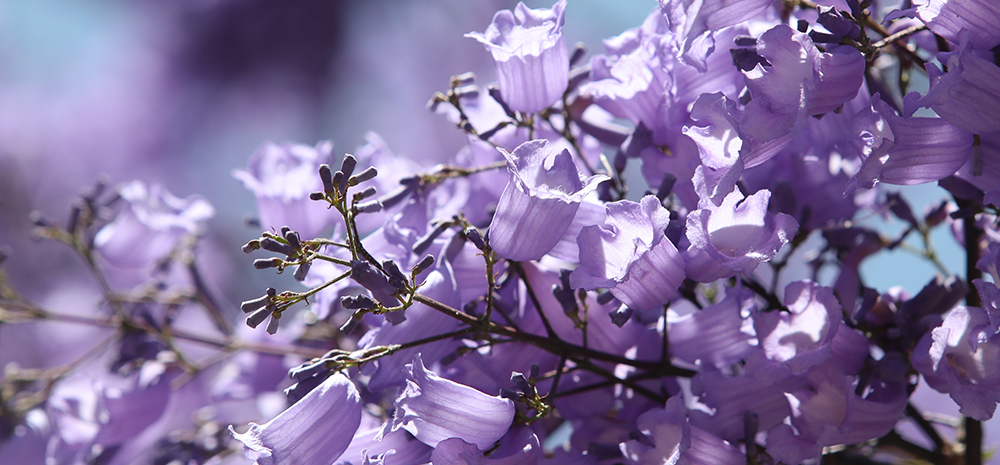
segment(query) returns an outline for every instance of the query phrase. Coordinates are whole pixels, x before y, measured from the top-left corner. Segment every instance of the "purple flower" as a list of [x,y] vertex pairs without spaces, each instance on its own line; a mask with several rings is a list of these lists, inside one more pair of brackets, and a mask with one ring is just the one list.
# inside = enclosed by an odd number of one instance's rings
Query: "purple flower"
[[946,67],[947,73],[932,64],[927,66],[930,87],[926,95],[922,97],[915,93],[908,94],[904,99],[905,114],[910,115],[919,107],[930,107],[946,121],[963,130],[976,134],[1000,133],[1000,115],[994,110],[1000,106],[1000,69],[997,65],[977,56],[965,42],[957,52],[938,53],[938,60]]
[[[378,456],[384,458],[391,455],[393,457],[388,463],[406,463],[423,464],[429,461],[433,450],[429,447],[416,439],[406,431],[391,432],[380,436],[382,429],[380,425],[365,431],[359,432],[355,435],[347,449],[335,464],[342,465],[359,463],[364,464],[377,464],[381,462],[371,460]],[[372,418],[373,422],[379,420]]]
[[673,297],[684,278],[684,264],[675,246],[664,236],[671,214],[663,207],[655,196],[646,196],[640,202],[620,201],[607,204],[607,219],[603,225],[594,225],[583,228],[578,237],[580,252],[580,266],[569,276],[572,288],[608,288],[613,295],[634,310],[651,310],[661,307]]
[[790,214],[800,223],[800,227],[810,230],[838,223],[851,218],[860,207],[875,200],[877,191],[861,190],[844,197],[844,188],[862,162],[853,156],[843,157],[852,152],[848,143],[853,137],[851,131],[851,117],[863,108],[868,107],[870,98],[865,92],[859,92],[859,96],[845,105],[842,112],[825,114],[821,119],[809,118],[805,126],[771,162],[746,170],[742,177],[750,191],[765,189],[772,191],[772,201],[768,209]]
[[986,311],[980,308],[959,306],[951,311],[940,326],[925,334],[914,350],[911,360],[914,368],[922,374],[929,385],[939,392],[948,393],[959,406],[961,414],[983,421],[992,418],[1000,398],[1000,335],[993,331]]
[[330,377],[297,402],[263,425],[252,423],[246,433],[238,433],[230,426],[231,435],[244,444],[243,454],[260,465],[332,464],[347,448],[360,424],[362,409],[360,396],[352,381],[340,372]]
[[59,383],[47,402],[47,408],[55,434],[49,440],[46,463],[61,464],[87,463],[93,461],[103,451],[111,451],[104,459],[112,458],[121,446],[127,444],[163,417],[171,398],[171,382],[179,374],[179,370],[169,370],[157,362],[148,362],[137,372],[129,377],[125,389],[115,387],[117,379],[91,379],[82,375],[71,377]]
[[715,50],[714,32],[747,21],[761,13],[773,3],[768,0],[748,0],[734,1],[712,0],[705,1],[693,0],[659,0],[660,10],[667,20],[670,29],[682,44],[678,53],[685,62],[704,71],[706,58]]
[[688,214],[686,234],[691,245],[684,255],[688,277],[701,282],[708,282],[742,273],[750,273],[761,263],[774,257],[780,248],[792,238],[798,228],[798,224],[792,217],[781,213],[773,215],[767,211],[771,193],[764,189],[746,198],[735,188],[718,207],[706,201],[702,208]]
[[871,106],[855,115],[852,121],[853,132],[856,136],[853,144],[863,162],[861,168],[848,185],[847,192],[851,192],[858,188],[871,188],[879,182],[906,185],[918,184],[939,180],[956,172],[970,156],[973,140],[972,135],[940,118],[905,118],[898,116],[876,93],[871,100]]
[[976,49],[988,50],[1000,43],[1000,4],[992,0],[914,0],[917,15],[927,26],[931,31],[956,44],[960,43],[962,34],[968,34],[971,45]]
[[860,369],[868,353],[868,345],[866,337],[843,324],[841,305],[832,289],[809,281],[797,281],[789,284],[785,289],[784,304],[789,308],[788,312],[762,312],[754,315],[754,324],[760,344],[768,359],[783,364],[795,373],[803,372],[812,367],[833,358],[845,373],[854,374]]
[[746,359],[739,374],[735,376],[728,376],[719,369],[708,365],[692,379],[691,389],[701,402],[712,411],[712,415],[700,410],[691,411],[690,418],[692,425],[702,428],[723,439],[737,441],[744,438],[744,419],[747,412],[751,412],[757,416],[758,427],[763,431],[784,422],[790,412],[789,404],[784,393],[787,387],[796,383],[789,370],[766,359],[763,351],[753,350]]
[[785,463],[798,463],[820,455],[823,447],[844,444],[855,444],[885,435],[895,427],[906,407],[908,396],[906,391],[905,368],[898,370],[902,374],[893,382],[875,378],[870,386],[858,386],[855,376],[847,375],[835,366],[824,364],[811,368],[800,385],[788,391],[786,395],[791,406],[791,425],[781,424],[768,431],[767,450],[775,460]]
[[489,231],[490,244],[497,253],[510,260],[521,261],[539,259],[553,248],[568,229],[584,197],[596,189],[598,184],[607,179],[607,175],[599,174],[583,179],[568,150],[559,148],[546,140],[534,140],[523,143],[511,153],[502,151],[508,162],[508,169],[512,176],[500,198]]
[[331,162],[333,143],[325,140],[313,147],[299,144],[285,143],[279,146],[271,142],[264,142],[250,158],[249,167],[245,170],[234,170],[232,175],[256,196],[261,225],[265,229],[277,230],[286,225],[299,232],[302,238],[309,239],[319,237],[325,229],[334,225],[336,217],[323,202],[309,200],[309,192],[324,191],[318,172],[319,165]]
[[668,330],[671,354],[683,360],[693,363],[700,361],[704,365],[712,365],[720,368],[738,362],[747,357],[754,347],[751,343],[754,337],[749,317],[743,316],[753,314],[756,310],[752,292],[738,288],[728,288],[725,293],[725,297],[717,303],[704,308],[677,321],[670,321]]
[[406,387],[396,401],[394,417],[391,423],[391,431],[402,428],[414,435],[418,440],[432,447],[449,438],[457,438],[475,445],[481,450],[487,450],[510,429],[515,410],[512,400],[488,395],[472,388],[438,376],[425,368],[419,354],[407,366],[409,376]]
[[621,451],[628,463],[639,465],[656,463],[667,464],[681,463],[695,465],[741,465],[747,462],[746,456],[733,446],[712,434],[688,423],[687,412],[682,397],[678,395],[669,398],[664,408],[651,409],[639,417],[636,424],[642,437],[641,439],[633,439],[621,444]]
[[206,200],[198,196],[191,196],[185,199],[176,198],[157,183],[148,188],[141,181],[134,181],[119,187],[119,194],[128,204],[114,221],[102,228],[94,238],[94,244],[99,253],[115,266],[125,268],[143,268],[169,255],[185,235],[199,233],[203,223],[214,215],[214,209]]
[[487,456],[477,447],[458,438],[451,438],[440,442],[430,457],[433,464],[448,465],[532,465],[537,464],[542,456],[542,449],[538,438],[529,427],[520,426],[512,428],[500,441],[499,447]]
[[496,68],[501,96],[510,109],[524,113],[536,113],[550,106],[562,97],[568,85],[569,59],[562,33],[566,0],[560,0],[550,9],[530,9],[522,2],[517,5],[513,13],[509,10],[497,11],[485,33],[467,33],[466,37],[473,38],[484,44],[493,56]]
[[741,123],[741,132],[761,142],[777,138],[801,128],[807,116],[818,115],[832,111],[855,97],[863,80],[865,65],[864,57],[854,48],[847,46],[832,46],[825,52],[818,51],[809,36],[796,31],[785,25],[779,25],[766,32],[757,39],[757,52],[763,60],[744,73],[752,99],[746,106]]

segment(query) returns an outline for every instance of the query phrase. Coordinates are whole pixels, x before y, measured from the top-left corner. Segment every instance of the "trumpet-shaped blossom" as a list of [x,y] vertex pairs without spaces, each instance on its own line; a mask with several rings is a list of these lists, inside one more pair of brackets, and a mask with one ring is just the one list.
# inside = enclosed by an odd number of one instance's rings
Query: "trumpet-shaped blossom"
[[684,255],[688,277],[701,282],[708,282],[742,273],[750,273],[762,262],[770,260],[795,234],[799,224],[791,217],[782,213],[773,215],[767,211],[771,193],[764,189],[746,198],[736,188],[723,199],[719,207],[705,201],[703,207],[687,215],[687,237],[691,245]]
[[206,221],[214,215],[214,209],[207,201],[199,196],[193,196],[183,199],[175,197],[159,184],[148,187],[140,181],[134,181],[119,187],[119,196],[127,202],[127,206],[112,222],[101,229],[94,238],[94,245],[103,257],[117,267],[128,268],[139,268],[147,266],[169,255],[185,235],[198,233]]
[[331,162],[333,144],[329,141],[322,141],[314,147],[298,144],[286,143],[279,145],[269,142],[263,143],[251,157],[247,169],[235,170],[231,174],[256,196],[260,224],[263,228],[277,230],[284,226],[288,226],[299,233],[302,238],[311,239],[319,236],[326,229],[334,225],[337,217],[327,207],[326,203],[309,200],[309,193],[324,190],[323,185],[317,173],[320,165]]
[[458,438],[452,438],[445,440],[438,444],[431,456],[431,463],[442,465],[532,465],[537,464],[542,456],[542,449],[537,436],[528,427],[520,426],[514,428],[500,440],[499,447],[485,456],[479,448]]
[[[791,408],[791,425],[781,424],[768,432],[767,445],[768,451],[775,459],[785,463],[798,463],[820,455],[823,447],[841,444],[854,444],[883,436],[894,428],[906,408],[908,398],[906,390],[905,375],[889,380],[876,377],[870,386],[857,387],[854,375],[829,364],[822,364],[809,369],[801,383],[786,394]],[[905,373],[905,366],[900,371]]]
[[1000,133],[1000,115],[995,111],[1000,105],[1000,68],[994,63],[980,57],[965,43],[958,51],[938,54],[939,61],[946,66],[947,73],[931,63],[927,67],[930,86],[925,95],[921,97],[915,93],[908,94],[904,99],[906,115],[912,114],[918,107],[930,107],[947,122],[963,130],[976,134]]
[[928,29],[955,44],[961,43],[962,34],[967,34],[970,42],[975,49],[988,50],[1000,44],[1000,4],[992,0],[914,0],[913,4],[918,18],[926,24]]
[[386,429],[396,430],[402,428],[414,435],[420,441],[433,447],[450,438],[456,438],[475,445],[481,450],[487,450],[510,429],[515,413],[514,403],[510,400],[485,394],[472,388],[441,377],[425,368],[419,354],[406,366],[408,375],[405,388],[396,401],[394,417],[391,423],[386,423]]
[[986,420],[992,417],[1000,398],[1000,336],[994,332],[987,313],[981,308],[960,306],[951,311],[940,326],[925,334],[917,345],[911,358],[912,365],[922,374],[929,385],[939,392],[948,393],[959,406],[961,414],[980,420]]
[[738,362],[746,357],[754,348],[752,342],[754,334],[749,316],[757,309],[750,291],[736,288],[727,290],[724,298],[716,304],[704,308],[677,321],[670,321],[668,329],[672,355],[692,363],[700,361],[703,365],[712,365],[720,368]]
[[607,219],[603,225],[594,225],[583,228],[577,238],[580,249],[580,266],[569,276],[572,288],[608,288],[613,295],[634,310],[651,310],[661,307],[673,297],[684,278],[684,264],[676,248],[665,235],[670,215],[655,196],[646,196],[640,202],[622,201],[607,204]]
[[545,140],[534,140],[523,143],[511,153],[503,151],[511,177],[499,200],[495,214],[489,229],[490,244],[497,253],[510,260],[520,261],[538,259],[553,249],[569,228],[584,197],[595,190],[600,182],[608,179],[606,175],[600,174],[583,179],[568,150],[559,148]]
[[871,188],[880,181],[892,184],[911,185],[940,180],[956,172],[968,159],[972,149],[973,139],[972,135],[940,118],[900,117],[876,93],[871,100],[871,106],[852,117],[852,126],[855,137],[853,145],[863,162],[860,169],[850,182],[846,191],[851,192],[858,188]]
[[832,111],[855,97],[863,81],[865,61],[860,52],[850,46],[832,46],[825,53],[818,50],[808,35],[796,31],[785,25],[779,25],[766,32],[757,39],[756,52],[763,60],[744,73],[752,99],[746,106],[741,123],[742,133],[761,142],[775,139],[801,128],[807,116],[818,115]]
[[781,363],[797,374],[802,372],[833,357],[846,373],[858,372],[868,353],[867,338],[843,325],[842,308],[832,289],[809,281],[800,281],[789,284],[785,289],[784,302],[789,312],[768,312],[754,314],[755,326],[761,347],[770,360]]
[[692,411],[690,415],[691,424],[729,441],[737,441],[745,437],[744,420],[748,412],[756,415],[758,427],[764,431],[781,423],[788,417],[790,410],[784,391],[790,386],[794,386],[796,382],[787,369],[766,359],[764,352],[758,349],[751,352],[742,365],[742,372],[736,376],[728,376],[720,370],[710,366],[692,379],[691,392],[698,396],[699,401],[711,409],[711,414],[700,410]]
[[734,447],[711,433],[690,424],[687,417],[688,413],[681,396],[672,396],[667,402],[665,407],[649,410],[638,418],[637,425],[640,437],[621,444],[621,452],[628,463],[637,465],[657,463],[661,464],[722,465],[738,465],[746,463],[746,456]]
[[238,433],[230,426],[233,437],[244,444],[243,452],[246,457],[256,461],[256,465],[332,464],[347,448],[360,424],[362,409],[360,396],[352,381],[340,372],[327,379],[297,402],[263,425],[251,423],[247,433]]
[[496,13],[491,24],[484,33],[470,33],[465,35],[484,44],[493,55],[501,97],[510,109],[526,113],[536,113],[550,106],[562,97],[568,85],[569,62],[567,49],[562,33],[566,0],[560,0],[550,9],[530,9],[522,2],[517,5],[514,12],[503,10]]
[[659,0],[660,10],[666,19],[670,29],[678,39],[681,45],[677,53],[687,64],[697,67],[700,71],[705,72],[705,61],[715,50],[715,33],[720,30],[749,20],[760,14],[773,3],[766,0],[746,0],[736,1],[714,0]]

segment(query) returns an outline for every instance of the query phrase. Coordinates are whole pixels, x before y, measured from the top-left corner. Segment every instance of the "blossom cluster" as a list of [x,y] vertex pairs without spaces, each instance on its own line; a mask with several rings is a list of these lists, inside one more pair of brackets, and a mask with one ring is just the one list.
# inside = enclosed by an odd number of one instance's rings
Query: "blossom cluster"
[[[0,440],[34,434],[46,436],[46,463],[269,464],[775,464],[982,460],[981,422],[993,418],[1000,396],[1000,9],[990,0],[916,0],[909,9],[882,8],[869,2],[740,0],[728,2],[661,0],[640,25],[604,41],[604,54],[566,47],[566,0],[552,6],[498,11],[483,32],[469,32],[495,60],[496,84],[462,73],[427,104],[432,116],[462,132],[468,143],[446,164],[431,166],[395,153],[374,133],[352,154],[337,155],[332,142],[263,144],[234,176],[256,197],[261,234],[241,246],[257,270],[292,273],[231,309],[219,304],[199,268],[199,240],[215,210],[198,195],[182,199],[136,180],[109,192],[102,184],[82,195],[65,224],[34,217],[36,236],[66,244],[79,254],[101,289],[99,309],[85,317],[57,313],[19,295],[0,272],[0,325],[47,319],[106,328],[105,343],[66,366],[42,370],[8,369],[0,388]],[[913,235],[924,240],[918,253],[942,271],[917,294],[866,287],[860,264],[880,251],[908,248]],[[918,384],[951,396],[964,420],[951,437],[911,402]],[[881,188],[936,182],[952,196],[918,216],[903,197]],[[969,265],[954,275],[939,261],[928,238],[936,228],[952,228]],[[860,220],[868,215],[904,222],[903,232],[888,234]],[[905,93],[913,75],[926,77],[927,89]]]

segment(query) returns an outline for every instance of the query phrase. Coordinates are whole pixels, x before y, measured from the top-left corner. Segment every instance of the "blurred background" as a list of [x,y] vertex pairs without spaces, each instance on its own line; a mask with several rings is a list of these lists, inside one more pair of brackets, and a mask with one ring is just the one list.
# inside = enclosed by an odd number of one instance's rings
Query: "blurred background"
[[[337,157],[363,144],[366,131],[376,131],[394,152],[418,159],[427,166],[450,159],[464,143],[464,136],[441,117],[429,114],[425,105],[435,91],[447,89],[449,76],[472,70],[484,84],[495,80],[492,61],[482,45],[462,34],[485,30],[496,10],[515,7],[515,1],[486,0],[352,1],[181,0],[168,2],[109,0],[0,0],[0,243],[9,246],[13,282],[31,298],[43,298],[59,280],[59,275],[76,273],[67,254],[49,244],[29,242],[29,213],[35,209],[53,221],[65,221],[73,198],[103,175],[112,185],[136,179],[161,184],[177,196],[203,195],[217,210],[204,246],[214,258],[215,283],[232,304],[255,294],[270,277],[251,272],[250,260],[237,247],[260,233],[244,221],[256,211],[253,197],[230,173],[245,166],[250,155],[265,140],[313,145],[320,140],[332,139]],[[637,25],[657,6],[654,1],[608,2],[575,0],[567,11],[566,43],[585,42],[595,54],[604,51],[600,40]],[[531,7],[550,7],[550,3],[533,1]]]

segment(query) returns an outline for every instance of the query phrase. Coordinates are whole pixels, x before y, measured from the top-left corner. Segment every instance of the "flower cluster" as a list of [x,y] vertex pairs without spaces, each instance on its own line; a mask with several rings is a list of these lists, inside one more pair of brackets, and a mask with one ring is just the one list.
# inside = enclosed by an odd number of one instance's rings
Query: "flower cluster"
[[[563,35],[569,3],[559,0],[552,8],[500,10],[483,33],[468,33],[493,55],[498,84],[480,88],[474,75],[458,75],[428,106],[456,126],[468,143],[450,162],[429,168],[395,154],[373,133],[354,154],[335,155],[332,144],[263,144],[235,177],[256,196],[261,234],[242,245],[258,271],[292,271],[295,281],[275,282],[233,311],[220,304],[199,266],[198,240],[214,210],[201,197],[176,198],[157,185],[129,182],[108,195],[103,187],[81,195],[65,225],[35,217],[36,236],[64,243],[78,252],[101,288],[98,312],[62,314],[18,294],[0,272],[0,324],[49,319],[101,327],[111,349],[50,370],[8,369],[0,386],[0,439],[46,434],[47,463],[449,464],[766,464],[839,463],[982,460],[982,421],[992,418],[1000,399],[1000,60],[1000,9],[986,0],[932,0],[883,15],[868,3],[661,0],[641,25],[606,40],[603,55],[568,50]],[[913,250],[942,272],[917,294],[868,287],[860,268],[865,258],[887,250]],[[955,445],[910,398],[920,384],[950,396],[964,418]],[[937,182],[953,196],[918,216],[903,197],[882,187]],[[967,267],[954,274],[939,259],[929,239],[933,229],[950,227],[966,251]],[[902,232],[885,233],[863,220],[874,215],[903,222]],[[929,80],[927,90],[905,93],[913,74]]]

